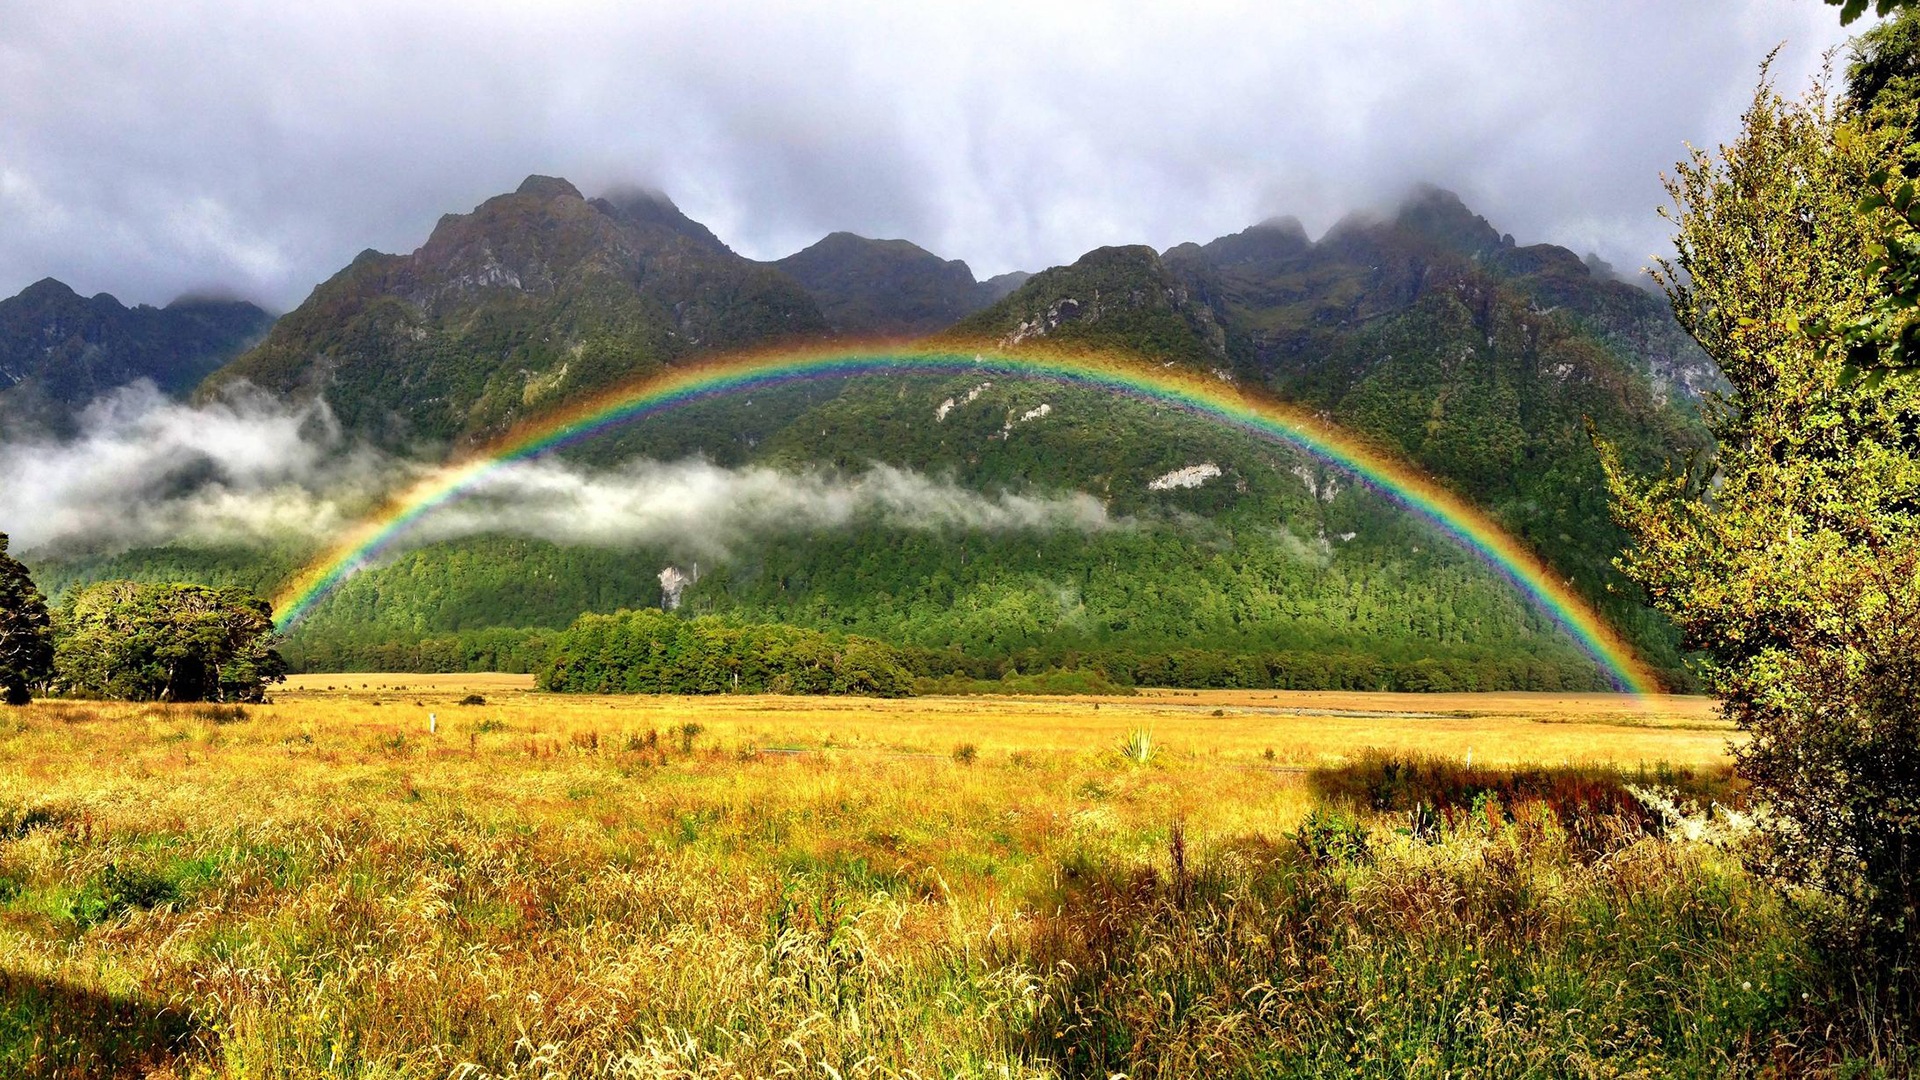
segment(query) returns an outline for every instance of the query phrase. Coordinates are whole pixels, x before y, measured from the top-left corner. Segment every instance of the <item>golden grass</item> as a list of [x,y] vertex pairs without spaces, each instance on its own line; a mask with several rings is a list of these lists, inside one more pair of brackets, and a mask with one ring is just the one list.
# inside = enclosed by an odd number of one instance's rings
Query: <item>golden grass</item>
[[[1312,803],[1295,768],[1384,747],[1502,762],[1720,763],[1728,736],[1702,701],[1592,697],[1161,692],[1130,698],[631,698],[537,695],[523,676],[301,676],[238,721],[188,707],[48,701],[0,714],[0,807],[14,824],[0,838],[0,975],[192,1016],[195,1040],[168,1067],[183,1075],[226,1076],[470,1076],[1030,1075],[1030,1069],[981,1032],[1020,1025],[1037,980],[1013,947],[1033,913],[1057,902],[1061,869],[1080,860],[1151,861],[1177,821],[1191,843],[1293,829]],[[142,870],[174,884],[172,901],[76,918],[112,875]],[[1157,752],[1145,768],[1115,752],[1131,730],[1150,729]]]
[[1668,696],[1645,700],[1614,694],[1402,694],[1328,691],[1146,691],[1130,697],[937,697],[896,699],[747,696],[700,697],[551,695],[534,692],[531,675],[295,675],[277,696],[279,702],[380,719],[387,716],[356,709],[399,706],[424,728],[426,712],[458,717],[444,709],[469,693],[486,696],[489,715],[553,732],[698,723],[729,746],[945,754],[958,742],[970,742],[984,752],[1083,752],[1109,750],[1134,729],[1150,730],[1164,752],[1241,764],[1313,765],[1340,762],[1370,747],[1464,758],[1494,764],[1577,763],[1709,765],[1725,763],[1731,730],[1708,697]]

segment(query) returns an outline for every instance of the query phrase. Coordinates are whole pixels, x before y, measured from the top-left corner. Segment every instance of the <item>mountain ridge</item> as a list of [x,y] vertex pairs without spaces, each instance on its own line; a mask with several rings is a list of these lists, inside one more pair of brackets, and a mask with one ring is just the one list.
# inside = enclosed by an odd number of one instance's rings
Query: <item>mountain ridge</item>
[[71,433],[81,411],[95,398],[144,379],[169,396],[181,397],[267,332],[274,317],[254,303],[187,294],[162,307],[124,305],[108,292],[86,297],[50,276],[28,286],[13,297],[0,300],[0,430],[13,435],[31,431],[57,436]]

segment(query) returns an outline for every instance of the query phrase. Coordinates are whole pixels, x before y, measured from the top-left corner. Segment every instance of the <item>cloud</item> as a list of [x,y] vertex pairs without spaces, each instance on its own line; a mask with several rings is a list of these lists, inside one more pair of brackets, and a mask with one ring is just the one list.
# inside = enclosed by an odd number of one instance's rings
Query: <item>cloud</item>
[[[0,443],[0,524],[17,551],[71,547],[100,552],[173,543],[316,545],[338,535],[390,492],[431,478],[435,467],[393,459],[348,443],[323,403],[291,408],[244,388],[221,402],[195,407],[170,402],[145,383],[102,397],[81,414],[79,436],[66,442]],[[419,543],[490,533],[606,547],[659,547],[694,558],[721,559],[762,536],[849,528],[864,523],[916,530],[1099,530],[1115,526],[1098,500],[1084,494],[976,493],[954,482],[884,465],[853,473],[720,467],[699,459],[668,463],[640,460],[598,471],[545,458],[506,464],[488,473],[461,497],[425,517],[402,542]]]
[[952,482],[881,464],[855,475],[821,471],[790,472],[760,467],[724,468],[699,459],[670,463],[637,461],[615,470],[588,473],[550,459],[510,464],[489,475],[457,503],[442,510],[420,528],[420,537],[437,539],[487,532],[511,533],[571,544],[664,546],[695,557],[724,558],[756,538],[773,534],[843,529],[863,522],[916,530],[1016,531],[1021,530],[1101,530],[1115,525],[1099,501],[1083,493],[1052,496],[974,492]]
[[983,0],[962,5],[889,5],[859,0],[788,6],[755,2],[484,4],[386,0],[323,5],[0,1],[0,296],[47,275],[131,301],[163,302],[184,290],[226,285],[288,308],[365,246],[400,252],[419,246],[441,213],[463,211],[534,172],[567,175],[590,192],[633,181],[658,186],[746,255],[778,258],[835,229],[911,239],[986,274],[1066,262],[1098,244],[1205,240],[1277,213],[1296,213],[1316,232],[1352,208],[1381,205],[1421,179],[1450,187],[1520,241],[1552,240],[1633,270],[1665,244],[1658,177],[1693,144],[1710,145],[1732,133],[1765,53],[1781,42],[1780,85],[1796,91],[1843,34],[1832,8],[1805,0],[1585,4],[1385,2],[1367,5],[1241,1],[1149,6]]

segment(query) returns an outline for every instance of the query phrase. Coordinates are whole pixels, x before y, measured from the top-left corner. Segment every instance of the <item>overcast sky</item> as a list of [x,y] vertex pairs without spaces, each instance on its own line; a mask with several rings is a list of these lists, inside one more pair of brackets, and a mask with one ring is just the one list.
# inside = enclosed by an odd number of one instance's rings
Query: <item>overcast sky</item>
[[776,259],[835,229],[907,239],[970,264],[978,276],[1059,264],[1104,243],[1203,241],[1281,212],[1297,215],[1316,236],[1349,208],[1385,204],[1418,179],[1450,187],[1520,242],[1550,240],[1636,269],[1664,244],[1658,177],[1693,143],[1711,144],[1730,135],[1768,49],[1785,43],[1776,70],[1782,87],[1798,91],[1843,35],[1834,10],[1815,0],[1291,3],[1111,5],[985,0],[946,5],[834,3],[235,3],[0,0],[0,297],[47,275],[131,302],[163,303],[185,291],[231,291],[286,310],[364,247],[407,252],[422,243],[441,213],[464,211],[535,172],[567,176],[589,193],[633,182],[660,188],[744,255]]

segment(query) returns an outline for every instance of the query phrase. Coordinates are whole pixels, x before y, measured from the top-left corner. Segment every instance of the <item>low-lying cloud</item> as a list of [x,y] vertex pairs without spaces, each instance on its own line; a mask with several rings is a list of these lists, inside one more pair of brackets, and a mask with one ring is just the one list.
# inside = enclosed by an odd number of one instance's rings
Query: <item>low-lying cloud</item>
[[512,463],[485,477],[458,503],[443,509],[420,527],[422,537],[444,538],[502,531],[561,543],[664,546],[706,557],[723,557],[754,538],[775,533],[839,529],[868,521],[899,528],[991,531],[1107,528],[1112,523],[1098,500],[1081,493],[1052,496],[977,493],[952,482],[881,464],[852,475],[821,471],[790,472],[763,467],[727,468],[696,459],[670,463],[638,460],[615,470],[586,472],[552,460]]
[[[351,443],[322,403],[291,407],[247,390],[215,403],[189,407],[168,400],[145,383],[106,395],[84,411],[76,438],[0,444],[0,532],[9,532],[15,550],[115,551],[168,544],[321,544],[342,532],[393,492],[430,477],[434,467],[403,461]],[[503,464],[415,525],[401,543],[421,543],[484,534],[520,535],[564,544],[655,548],[694,558],[721,559],[766,536],[874,525],[916,530],[1101,530],[1115,525],[1100,502],[1086,494],[981,493],[948,480],[880,464],[859,472],[722,467],[701,459],[667,462],[636,460],[615,468],[593,469],[545,458]]]

